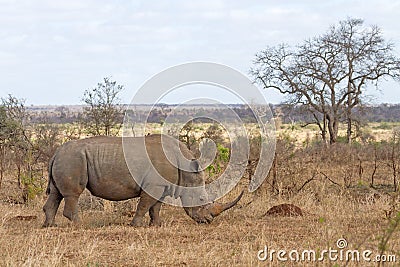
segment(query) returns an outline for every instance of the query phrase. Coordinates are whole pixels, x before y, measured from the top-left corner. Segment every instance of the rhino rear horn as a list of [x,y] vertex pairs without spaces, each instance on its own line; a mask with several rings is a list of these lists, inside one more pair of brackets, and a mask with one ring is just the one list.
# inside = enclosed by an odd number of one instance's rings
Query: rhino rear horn
[[210,208],[209,209],[212,216],[215,217],[221,214],[222,212],[227,210],[231,208],[237,204],[242,197],[244,192],[243,190],[240,194],[234,201],[227,203],[224,204],[216,203],[211,204]]

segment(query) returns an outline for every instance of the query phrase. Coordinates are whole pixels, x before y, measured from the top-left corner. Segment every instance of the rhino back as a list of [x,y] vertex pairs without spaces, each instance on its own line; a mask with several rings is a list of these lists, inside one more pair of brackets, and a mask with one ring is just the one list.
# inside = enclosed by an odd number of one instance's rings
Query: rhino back
[[140,188],[132,177],[125,161],[121,138],[115,137],[102,137],[86,145],[85,151],[88,169],[88,182],[87,187],[91,193],[97,196],[111,200],[120,200],[132,198],[138,196],[140,192]]
[[122,147],[121,138],[113,137],[93,137],[69,142],[60,147],[56,154],[52,169],[52,175],[56,185],[62,195],[74,194],[82,190],[86,187],[93,195],[111,200],[122,200],[136,197],[140,193],[140,189],[130,174],[124,159]]
[[[166,149],[173,156],[183,154],[186,159],[192,157],[191,153],[179,141],[167,136],[164,142],[164,148],[161,144],[161,135],[153,135],[145,137],[126,138],[125,155],[121,137],[95,137],[72,141],[65,144],[56,152],[55,159],[53,164],[52,173],[57,186],[63,195],[63,191],[67,193],[79,191],[86,186],[92,194],[110,200],[123,200],[139,196],[142,187],[166,186],[170,183],[175,184],[179,183],[179,176],[177,167],[179,158],[175,158],[175,163],[171,164],[165,155],[162,149]],[[146,150],[144,150],[144,139],[146,142]],[[129,161],[129,168],[125,162]]]

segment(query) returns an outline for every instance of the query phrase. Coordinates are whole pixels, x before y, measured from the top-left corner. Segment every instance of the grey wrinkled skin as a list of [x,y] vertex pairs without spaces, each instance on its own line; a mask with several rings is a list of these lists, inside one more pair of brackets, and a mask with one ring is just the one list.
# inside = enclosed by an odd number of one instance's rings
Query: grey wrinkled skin
[[[169,196],[181,199],[183,206],[193,203],[203,203],[205,204],[192,207],[184,207],[187,214],[198,223],[210,223],[214,217],[237,203],[242,195],[230,204],[225,204],[221,209],[221,204],[207,204],[208,200],[204,185],[204,175],[194,157],[184,144],[171,137],[163,136],[163,145],[161,143],[161,135],[152,135],[144,137],[132,137],[123,140],[129,144],[129,151],[124,154],[122,137],[95,137],[67,142],[58,149],[49,164],[49,181],[47,190],[48,198],[43,208],[46,217],[43,227],[47,227],[55,225],[54,219],[61,201],[65,200],[63,215],[74,223],[80,223],[78,212],[78,198],[86,187],[95,196],[108,200],[117,201],[140,197],[134,217],[130,225],[135,226],[144,226],[144,215],[148,212],[150,216],[150,225],[161,226],[159,214],[163,198]],[[177,156],[173,165],[168,161],[163,151],[163,146],[167,153],[182,155],[188,160],[184,161]],[[187,195],[173,185],[201,188]],[[143,150],[143,142],[145,142],[149,160]],[[188,165],[182,170],[178,167],[180,163]],[[128,169],[124,156],[130,164]],[[158,173],[165,179],[159,179]]]

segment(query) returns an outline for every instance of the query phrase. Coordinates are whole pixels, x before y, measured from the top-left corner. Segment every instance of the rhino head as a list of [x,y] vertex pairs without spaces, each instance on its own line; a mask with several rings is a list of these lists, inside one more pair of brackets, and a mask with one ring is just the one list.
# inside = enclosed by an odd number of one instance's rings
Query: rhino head
[[210,203],[208,195],[205,189],[204,171],[202,171],[197,160],[192,160],[190,165],[190,171],[180,171],[180,181],[179,185],[183,187],[189,189],[187,190],[183,189],[178,196],[181,198],[182,204],[187,215],[189,216],[198,223],[211,223],[215,217],[219,216],[222,212],[231,208],[237,204],[243,195],[243,190],[241,193],[236,199],[231,202],[222,204],[215,202]]
[[222,212],[227,210],[236,205],[241,198],[243,194],[243,190],[240,195],[234,200],[231,202],[222,204],[215,202],[208,204],[200,206],[190,207],[184,207],[186,213],[194,220],[198,223],[211,223],[215,217],[221,214]]

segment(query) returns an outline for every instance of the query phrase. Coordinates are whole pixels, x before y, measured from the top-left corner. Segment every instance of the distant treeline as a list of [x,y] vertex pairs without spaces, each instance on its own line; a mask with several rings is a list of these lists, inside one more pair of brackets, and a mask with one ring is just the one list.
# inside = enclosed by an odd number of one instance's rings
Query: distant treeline
[[[358,121],[366,123],[371,122],[400,122],[400,104],[381,104],[379,105],[373,105],[358,107],[354,109],[353,113],[353,117]],[[304,122],[309,122],[313,121],[313,115],[303,106],[298,106],[294,107],[289,105],[274,105],[273,107],[274,113],[274,117],[279,117],[283,123]]]
[[[256,121],[252,109],[245,105],[230,105],[229,109],[218,106],[195,106],[181,107],[175,110],[174,105],[163,105],[157,106],[149,113],[150,105],[138,106],[130,109],[130,114],[133,119],[146,117],[148,123],[161,123],[165,121],[168,115],[174,112],[174,116],[178,119],[190,117],[197,118],[195,122],[210,122],[206,117],[211,117],[225,119],[232,117],[232,111],[238,115],[243,122],[250,123]],[[32,123],[55,123],[59,124],[79,122],[82,118],[83,106],[60,106],[38,107],[32,106],[27,108]],[[400,104],[382,104],[371,106],[365,106],[355,109],[353,114],[356,119],[363,122],[400,122]],[[313,115],[303,106],[292,106],[283,104],[273,105],[269,106],[275,118],[279,118],[282,123],[288,123],[301,122],[305,123],[313,121]]]

